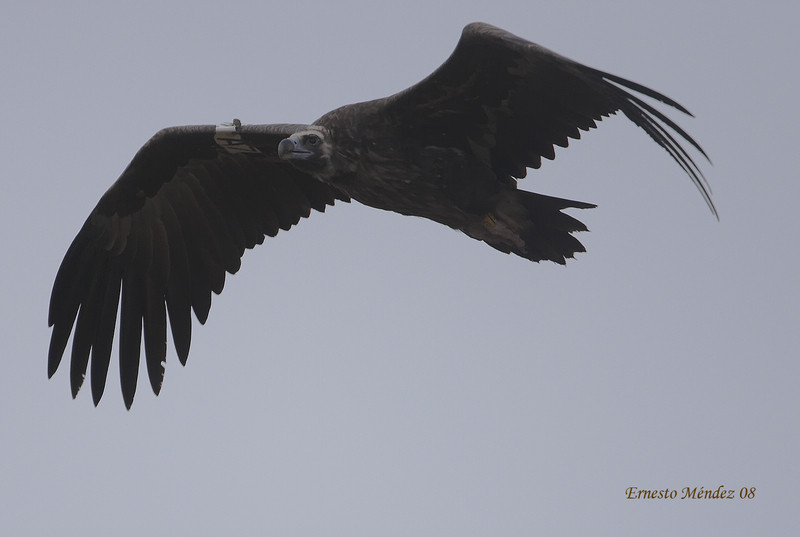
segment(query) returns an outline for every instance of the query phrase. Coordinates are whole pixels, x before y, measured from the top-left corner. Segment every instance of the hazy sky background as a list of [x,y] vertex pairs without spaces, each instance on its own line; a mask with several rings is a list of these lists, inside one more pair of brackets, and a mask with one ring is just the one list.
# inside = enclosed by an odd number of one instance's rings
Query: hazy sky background
[[[788,2],[506,1],[378,2],[5,2],[0,17],[0,136],[3,158],[0,225],[2,229],[0,425],[0,535],[51,535],[479,536],[558,535],[789,535],[798,533],[798,336],[800,292],[797,205],[800,198],[798,8]],[[143,375],[132,411],[125,410],[113,364],[105,397],[95,410],[87,387],[72,402],[66,366],[46,380],[47,309],[51,284],[66,248],[97,201],[147,139],[163,126],[218,123],[240,117],[245,123],[309,122],[338,105],[389,95],[422,79],[450,55],[466,22],[487,21],[587,64],[661,90],[696,113],[696,119],[671,114],[707,149],[715,165],[705,167],[722,220],[714,220],[690,181],[666,154],[624,118],[611,118],[520,183],[520,187],[600,205],[579,215],[592,231],[579,237],[589,250],[565,267],[514,258],[431,222],[341,203],[245,254],[241,270],[214,301],[207,326],[196,326],[188,366],[181,368],[171,348],[162,394],[156,399]],[[625,488],[714,488],[735,489],[735,500],[626,500]],[[738,499],[743,487],[756,487],[755,499]]]

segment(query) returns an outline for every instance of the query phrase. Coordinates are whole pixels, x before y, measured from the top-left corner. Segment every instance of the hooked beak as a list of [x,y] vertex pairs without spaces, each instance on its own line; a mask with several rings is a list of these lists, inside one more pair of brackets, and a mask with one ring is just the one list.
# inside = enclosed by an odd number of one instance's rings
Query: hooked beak
[[284,160],[299,159],[305,159],[313,153],[299,146],[297,140],[292,138],[286,138],[281,140],[278,146],[278,157]]

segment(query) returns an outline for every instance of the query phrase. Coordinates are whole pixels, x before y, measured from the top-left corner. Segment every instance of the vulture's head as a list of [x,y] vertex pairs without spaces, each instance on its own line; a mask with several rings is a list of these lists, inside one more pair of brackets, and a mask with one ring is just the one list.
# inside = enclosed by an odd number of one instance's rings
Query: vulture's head
[[278,157],[287,161],[300,170],[322,178],[329,177],[333,172],[331,163],[332,145],[329,134],[326,129],[320,127],[312,126],[295,133],[281,141],[278,146]]

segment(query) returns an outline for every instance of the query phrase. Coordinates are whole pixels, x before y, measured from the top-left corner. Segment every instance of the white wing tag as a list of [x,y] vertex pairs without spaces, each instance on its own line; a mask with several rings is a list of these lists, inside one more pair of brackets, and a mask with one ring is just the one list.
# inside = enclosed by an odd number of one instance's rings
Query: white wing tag
[[259,150],[243,141],[239,132],[241,125],[241,121],[235,118],[232,123],[223,123],[216,126],[214,138],[215,143],[230,153],[235,154],[247,153],[252,154],[261,154]]

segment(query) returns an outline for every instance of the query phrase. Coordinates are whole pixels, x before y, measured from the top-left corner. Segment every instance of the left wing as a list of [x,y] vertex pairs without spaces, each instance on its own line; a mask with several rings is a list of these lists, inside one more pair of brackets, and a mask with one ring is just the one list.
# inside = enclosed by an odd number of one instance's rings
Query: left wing
[[569,138],[580,139],[580,130],[588,130],[604,117],[619,111],[640,127],[680,165],[696,185],[713,214],[717,215],[707,184],[697,164],[681,144],[682,139],[707,158],[699,144],[672,120],[639,97],[637,93],[656,100],[687,114],[688,110],[664,95],[634,82],[583,65],[484,22],[467,25],[453,53],[437,70],[416,85],[381,101],[382,113],[389,117],[385,120],[423,145],[458,147],[481,156],[500,179],[525,177],[527,168],[540,168],[542,158],[555,158],[554,146],[567,147]]

